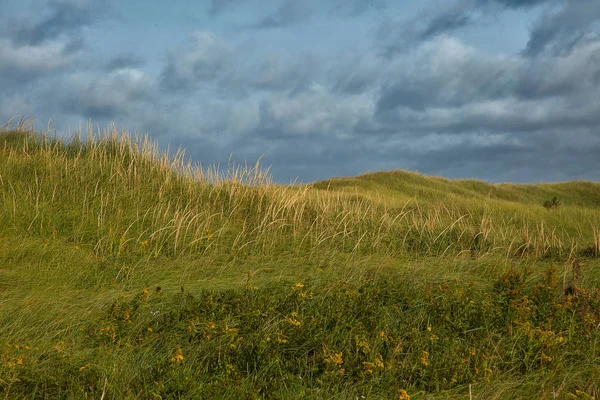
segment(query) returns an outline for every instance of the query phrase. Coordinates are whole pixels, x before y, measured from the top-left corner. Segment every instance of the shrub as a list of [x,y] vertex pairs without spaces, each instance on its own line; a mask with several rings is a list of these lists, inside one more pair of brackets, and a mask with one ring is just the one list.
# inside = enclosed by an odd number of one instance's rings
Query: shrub
[[543,205],[549,212],[550,210],[550,209],[559,207],[560,206],[560,202],[558,201],[557,197],[553,197],[552,200],[548,200],[544,201]]

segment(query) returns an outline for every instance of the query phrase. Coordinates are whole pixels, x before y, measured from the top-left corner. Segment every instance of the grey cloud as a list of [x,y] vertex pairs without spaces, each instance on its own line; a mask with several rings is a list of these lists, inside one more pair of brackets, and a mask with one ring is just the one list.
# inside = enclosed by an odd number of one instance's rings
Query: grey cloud
[[56,113],[79,116],[85,119],[104,120],[112,120],[152,108],[158,101],[158,86],[154,79],[141,71],[132,69],[116,70],[104,76],[99,76],[92,72],[68,74],[57,80],[43,90],[38,96],[48,110]]
[[451,38],[439,38],[399,59],[398,63],[403,65],[402,69],[390,72],[381,87],[380,96],[377,102],[377,113],[385,113],[398,107],[406,107],[420,112],[429,107],[459,107],[483,99],[495,99],[506,95],[507,87],[513,86],[514,73],[519,67],[519,61],[505,56],[495,56],[480,54]]
[[[496,131],[500,129],[517,130],[543,129],[548,124],[558,124],[564,126],[595,123],[596,98],[600,92],[600,42],[586,43],[566,56],[540,57],[533,59],[522,56],[489,56],[465,47],[455,39],[440,38],[414,52],[405,55],[396,61],[404,67],[389,73],[382,84],[376,101],[375,116],[377,120],[407,124],[417,129],[441,129],[456,130],[483,127]],[[458,121],[452,122],[442,115],[448,115]],[[440,126],[436,128],[434,121],[439,121]]]
[[[384,10],[387,6],[387,0],[327,0],[323,1],[307,0],[300,1],[286,0],[276,0],[276,8],[257,23],[252,26],[255,28],[280,28],[305,22],[315,15],[321,12],[325,13],[329,16],[356,17],[372,10]],[[254,2],[257,6],[261,7],[265,6],[264,2],[253,0],[211,0],[207,10],[210,16],[215,17],[229,9],[233,9],[234,7]]]
[[286,61],[273,57],[268,58],[253,68],[250,74],[246,73],[239,77],[237,84],[242,85],[248,85],[255,89],[264,90],[290,90],[294,93],[300,93],[306,90],[318,76],[320,72],[320,65],[322,61],[319,57],[309,53],[300,54],[298,58],[292,61]]
[[387,6],[387,2],[384,0],[333,0],[329,10],[329,16],[340,14],[346,16],[351,16],[353,17],[361,15],[372,10],[384,10]]
[[264,29],[283,28],[289,26],[294,25],[308,21],[314,15],[315,11],[312,4],[295,0],[286,0],[272,13],[253,26],[258,29]]
[[359,56],[357,57],[352,57],[346,62],[342,62],[330,69],[328,78],[332,83],[332,88],[333,92],[337,93],[354,95],[367,92],[378,84],[381,76],[381,66],[376,65],[369,60],[367,61]]
[[164,69],[161,76],[161,84],[165,87],[172,90],[193,89],[203,82],[213,81],[223,76],[232,59],[233,51],[224,40],[209,32],[200,31],[192,34],[190,38],[190,43],[187,47],[175,49],[169,52],[167,56],[167,64]]
[[48,3],[51,10],[50,15],[35,23],[24,23],[18,26],[14,34],[14,38],[17,43],[35,45],[47,40],[55,39],[60,35],[64,33],[73,33],[78,31],[83,27],[87,26],[107,16],[112,12],[108,0],[97,1],[87,0],[53,0]]
[[514,9],[523,8],[528,8],[536,6],[540,4],[557,2],[557,0],[477,0],[477,4],[481,6],[489,5],[494,3],[499,5],[503,7]]
[[415,45],[443,34],[450,33],[481,21],[485,16],[490,15],[504,9],[530,8],[542,4],[553,4],[559,0],[453,0],[433,3],[412,19],[408,21],[401,21],[387,20],[380,25],[379,32],[379,37],[389,42],[384,48],[383,54],[388,57],[408,50]]
[[339,96],[331,93],[321,85],[314,84],[309,91],[293,96],[286,94],[276,94],[262,101],[259,108],[259,122],[252,130],[253,135],[267,138],[288,137],[338,136],[343,137],[350,135],[354,126],[360,119],[365,117],[371,112],[371,108],[365,96]]
[[57,41],[36,45],[28,45],[18,46],[7,39],[0,39],[0,82],[3,82],[5,90],[9,89],[14,86],[28,84],[39,79],[46,78],[52,75],[60,74],[67,70],[71,69],[77,59],[77,55],[72,52],[66,43]]
[[546,10],[534,26],[525,50],[525,54],[530,55],[536,55],[546,50],[559,54],[563,54],[570,51],[582,41],[598,40],[597,34],[590,37],[591,28],[592,24],[600,20],[600,2],[593,0],[566,0],[566,4],[561,8],[557,10]]
[[124,53],[116,56],[110,59],[105,65],[105,69],[109,71],[120,69],[129,68],[136,68],[145,65],[145,60],[139,56],[133,53]]
[[246,0],[211,0],[208,10],[209,14],[213,17],[225,11],[225,10],[245,1]]
[[406,23],[402,22],[401,23],[389,21],[380,28],[380,37],[387,37],[389,44],[384,47],[384,55],[391,56],[405,51],[410,48],[415,44],[432,38],[444,33],[453,31],[472,23],[473,0],[453,0],[455,1],[445,2],[434,8],[427,8],[414,18]]
[[200,88],[208,90],[217,90],[221,96],[236,98],[248,96],[251,92],[260,91],[275,92],[284,91],[293,95],[305,92],[321,74],[323,58],[310,52],[304,52],[289,60],[269,55],[266,59],[251,62],[246,60],[243,50],[239,48],[234,48],[222,39],[209,32],[197,32],[192,35],[189,45],[172,50],[167,54],[167,62],[161,74],[161,86],[168,91],[194,91]]

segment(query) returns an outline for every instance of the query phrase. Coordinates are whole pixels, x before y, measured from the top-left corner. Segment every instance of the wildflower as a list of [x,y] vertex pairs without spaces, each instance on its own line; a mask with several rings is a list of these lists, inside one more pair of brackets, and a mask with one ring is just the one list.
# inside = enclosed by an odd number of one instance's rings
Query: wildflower
[[363,362],[364,369],[365,367],[364,373],[373,373],[373,369],[375,366],[375,364],[371,362]]
[[291,286],[292,291],[293,290],[295,290],[300,289],[304,287],[304,284],[300,283],[297,283]]
[[378,368],[383,369],[384,367],[383,359],[381,355],[382,354],[378,354],[375,361],[375,366]]
[[294,326],[299,326],[303,323],[297,319],[298,315],[298,313],[296,312],[292,312],[291,315],[291,317],[286,317],[287,322]]
[[148,240],[144,240],[144,241],[139,242],[140,246],[145,247],[147,247],[149,242]]
[[[64,341],[61,341],[54,346],[54,350],[58,352],[63,352],[63,348],[65,344]],[[100,332],[103,333],[102,329]]]
[[429,364],[428,360],[429,356],[429,352],[425,351],[422,351],[421,353],[420,360],[421,364],[425,366],[428,366]]
[[404,389],[399,389],[398,392],[399,396],[399,400],[410,400],[411,397],[410,396]]
[[89,363],[79,368],[80,373],[81,372],[85,370],[90,368],[91,367],[91,363],[90,365]]
[[277,342],[280,343],[288,343],[288,340],[284,338],[283,338],[281,334],[277,333],[276,336],[277,334]]
[[337,352],[332,355],[331,354],[326,358],[324,360],[325,363],[330,364],[341,365],[343,362],[343,357],[342,359],[343,353],[341,352]]
[[149,294],[149,292],[147,288],[144,288],[141,293],[141,295],[144,300],[148,300]]
[[224,333],[230,333],[234,335],[238,332],[239,329],[235,328],[230,328],[226,322],[224,329],[223,330]]
[[179,363],[184,360],[183,354],[182,353],[182,349],[179,347],[177,347],[174,355],[169,361],[172,363]]
[[147,330],[149,332],[153,332],[153,329],[150,327],[148,327]]

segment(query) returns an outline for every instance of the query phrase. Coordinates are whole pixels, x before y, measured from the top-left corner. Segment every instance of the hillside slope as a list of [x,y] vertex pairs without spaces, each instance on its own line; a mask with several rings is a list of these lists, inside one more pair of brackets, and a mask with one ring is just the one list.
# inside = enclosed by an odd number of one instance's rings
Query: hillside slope
[[[541,398],[598,396],[600,321],[600,209],[596,206],[598,183],[580,182],[546,185],[492,185],[475,181],[451,181],[396,170],[298,186],[275,185],[260,166],[219,171],[189,164],[181,151],[170,158],[146,137],[134,137],[114,129],[65,142],[22,129],[0,132],[0,398],[300,398],[465,398],[472,391],[475,398]],[[547,211],[540,203],[555,195],[562,204]]]
[[388,199],[399,198],[413,198],[425,201],[452,201],[460,198],[499,200],[521,204],[540,206],[547,200],[557,196],[563,205],[596,208],[600,207],[600,183],[587,181],[574,181],[558,183],[532,184],[513,184],[509,183],[493,184],[476,180],[450,180],[445,178],[425,176],[412,172],[398,170],[391,171],[368,173],[356,177],[336,178],[317,182],[312,186],[317,189],[340,190],[350,192],[368,193],[374,197],[378,193]]

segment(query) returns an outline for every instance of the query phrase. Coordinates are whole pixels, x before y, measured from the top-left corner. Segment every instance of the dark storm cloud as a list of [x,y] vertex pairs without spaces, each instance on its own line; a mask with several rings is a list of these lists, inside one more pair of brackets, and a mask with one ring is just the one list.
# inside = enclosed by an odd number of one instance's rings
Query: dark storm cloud
[[[237,56],[229,58],[228,77],[235,87],[246,87],[249,94],[260,89],[262,96],[223,100],[217,108],[198,103],[198,109],[207,109],[195,125],[204,125],[202,137],[213,135],[229,140],[214,144],[225,155],[227,148],[250,161],[265,154],[264,163],[273,164],[274,175],[281,183],[300,175],[304,180],[324,179],[333,175],[351,175],[369,170],[405,168],[454,177],[477,177],[492,180],[552,180],[579,177],[593,178],[599,163],[588,150],[600,147],[600,61],[600,42],[580,42],[569,54],[535,57],[489,54],[466,46],[457,39],[441,36],[389,60],[357,54],[344,57],[316,58],[309,62],[301,56],[293,60],[267,59],[252,66]],[[562,167],[561,163],[575,162],[579,153],[586,167]],[[221,95],[226,87],[220,82],[216,89]],[[299,85],[303,90],[292,90]]]
[[[0,43],[0,116],[10,117],[24,110],[42,110],[55,120],[91,119],[102,127],[113,121],[129,130],[138,129],[175,146],[182,144],[194,159],[203,163],[220,162],[224,165],[232,152],[235,162],[254,161],[264,154],[263,163],[270,166],[278,182],[287,182],[299,175],[303,181],[358,174],[377,170],[402,168],[451,177],[474,177],[492,180],[532,181],[582,178],[600,180],[600,40],[589,32],[593,26],[595,7],[587,0],[577,2],[494,0],[440,2],[433,15],[422,14],[423,21],[401,26],[411,35],[412,44],[385,59],[376,57],[372,48],[329,54],[302,53],[297,55],[279,54],[255,58],[211,32],[194,32],[187,43],[167,52],[161,73],[157,77],[143,71],[144,60],[128,52],[105,62],[91,56],[82,43],[68,38],[95,20],[83,13],[82,24],[59,30],[59,21],[68,22],[71,14],[56,11],[68,3],[55,1],[52,13],[31,28],[19,43],[6,33]],[[531,44],[540,51],[512,55],[492,54],[470,47],[444,34],[476,22],[493,8],[523,9],[546,4],[558,4],[533,25]],[[290,2],[278,1],[269,14],[271,27],[299,26],[319,15],[347,17],[380,9],[385,3],[331,0],[314,3],[303,13]],[[212,1],[214,16],[248,0]],[[32,28],[45,24],[51,29],[46,37]],[[92,3],[70,1],[77,10]]]
[[110,3],[106,0],[53,0],[48,3],[50,10],[50,14],[44,18],[34,23],[23,23],[14,31],[14,39],[19,44],[26,44],[35,45],[47,40],[55,39],[62,34],[72,34],[77,32],[82,28],[100,20],[111,13]]
[[533,27],[525,52],[527,55],[536,55],[547,49],[556,53],[564,53],[572,50],[579,42],[589,40],[598,40],[597,36],[590,36],[592,25],[596,22],[600,21],[600,2],[596,0],[566,0],[566,4],[561,8],[557,10],[546,10]]

